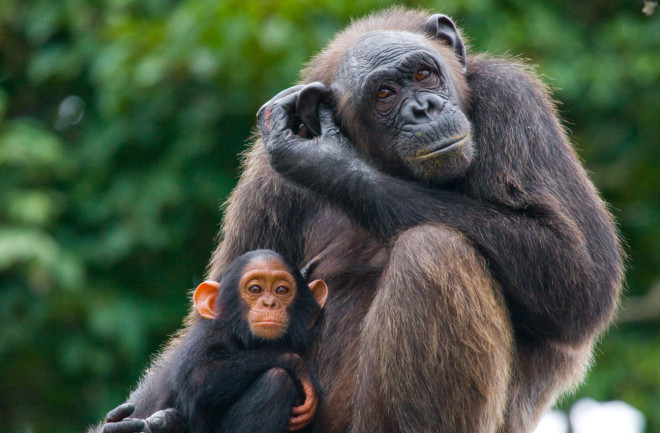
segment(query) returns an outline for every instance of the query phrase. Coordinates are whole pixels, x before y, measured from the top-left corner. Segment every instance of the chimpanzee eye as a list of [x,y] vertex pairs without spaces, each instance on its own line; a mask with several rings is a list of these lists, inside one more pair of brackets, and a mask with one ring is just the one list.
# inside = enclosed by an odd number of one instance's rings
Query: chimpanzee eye
[[260,286],[256,285],[253,285],[249,287],[248,290],[251,294],[255,294],[256,295],[261,293],[262,292],[262,288]]
[[421,81],[425,79],[430,76],[430,71],[427,69],[420,69],[415,73],[414,77],[417,81]]
[[384,99],[392,95],[392,90],[387,88],[380,88],[379,90],[378,88],[377,95],[378,99]]
[[284,286],[278,286],[275,291],[276,294],[280,295],[284,295],[288,293],[289,292],[289,288]]

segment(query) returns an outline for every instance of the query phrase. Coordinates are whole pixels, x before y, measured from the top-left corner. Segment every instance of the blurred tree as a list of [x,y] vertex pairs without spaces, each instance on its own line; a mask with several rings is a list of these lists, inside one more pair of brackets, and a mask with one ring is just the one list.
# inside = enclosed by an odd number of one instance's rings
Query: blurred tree
[[[189,304],[187,293],[202,278],[221,217],[219,206],[235,183],[240,153],[248,140],[257,108],[279,90],[294,83],[303,64],[352,18],[389,5],[387,0],[300,0],[59,0],[3,0],[0,4],[0,330],[0,415],[4,431],[79,432],[125,398],[151,355],[180,324]],[[476,51],[527,57],[554,90],[578,150],[617,217],[630,252],[629,293],[641,297],[660,279],[660,146],[660,16],[642,14],[643,1],[594,2],[501,0],[407,1],[407,5],[442,11],[458,19]],[[660,365],[659,313],[628,320],[609,333],[597,354],[597,366],[580,393],[601,400],[622,399],[644,411],[649,419],[647,432],[660,433]]]

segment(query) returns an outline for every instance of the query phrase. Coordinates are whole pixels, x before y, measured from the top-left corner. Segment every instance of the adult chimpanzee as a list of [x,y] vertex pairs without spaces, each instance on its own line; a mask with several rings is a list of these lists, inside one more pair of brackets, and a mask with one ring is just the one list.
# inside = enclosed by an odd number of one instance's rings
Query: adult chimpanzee
[[[326,394],[315,424],[317,432],[388,432],[411,431],[476,432],[525,432],[531,430],[541,413],[564,391],[575,385],[585,372],[595,338],[605,329],[614,310],[622,278],[621,252],[612,220],[570,146],[545,88],[530,71],[513,61],[467,55],[460,34],[446,16],[393,9],[350,24],[303,72],[303,85],[282,92],[263,107],[258,118],[261,135],[246,158],[245,170],[226,211],[221,242],[212,260],[208,276],[216,280],[235,257],[253,248],[274,248],[300,264],[316,256],[318,264],[312,273],[333,286],[320,338],[313,345],[311,359]],[[165,351],[130,400],[140,405],[149,400],[172,351]]]
[[[295,403],[299,396],[317,394],[319,387],[300,355],[306,351],[310,336],[309,332],[325,304],[328,292],[326,284],[320,279],[307,284],[300,272],[277,253],[269,250],[257,250],[242,255],[228,267],[220,283],[209,281],[202,283],[195,291],[194,302],[199,314],[208,320],[197,321],[181,341],[164,372],[152,407],[141,409],[150,412],[172,408],[177,411],[161,412],[161,419],[177,423],[178,428],[192,433],[285,432]],[[147,430],[160,424],[127,417],[134,410],[134,405],[125,405],[109,417],[104,433]]]

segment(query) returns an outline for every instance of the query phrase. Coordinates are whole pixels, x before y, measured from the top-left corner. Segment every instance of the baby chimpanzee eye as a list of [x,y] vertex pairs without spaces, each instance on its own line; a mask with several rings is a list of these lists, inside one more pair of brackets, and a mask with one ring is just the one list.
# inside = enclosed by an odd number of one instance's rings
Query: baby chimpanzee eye
[[279,295],[284,295],[288,293],[290,289],[284,286],[280,286],[276,288],[275,293]]

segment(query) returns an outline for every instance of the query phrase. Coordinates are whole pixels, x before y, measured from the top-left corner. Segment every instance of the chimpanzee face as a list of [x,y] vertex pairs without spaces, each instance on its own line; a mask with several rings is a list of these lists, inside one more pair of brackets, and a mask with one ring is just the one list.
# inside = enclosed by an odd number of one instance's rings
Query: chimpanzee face
[[343,122],[350,138],[367,137],[355,143],[358,148],[389,170],[402,171],[420,181],[427,183],[440,183],[462,175],[472,161],[474,149],[471,133],[471,124],[465,114],[446,62],[429,40],[420,35],[393,31],[379,31],[369,33],[358,39],[343,57],[333,89],[351,113]]

